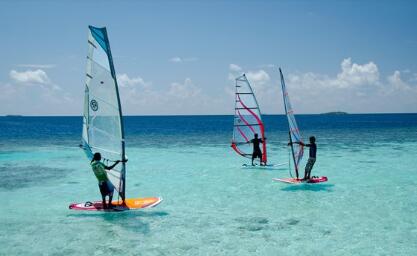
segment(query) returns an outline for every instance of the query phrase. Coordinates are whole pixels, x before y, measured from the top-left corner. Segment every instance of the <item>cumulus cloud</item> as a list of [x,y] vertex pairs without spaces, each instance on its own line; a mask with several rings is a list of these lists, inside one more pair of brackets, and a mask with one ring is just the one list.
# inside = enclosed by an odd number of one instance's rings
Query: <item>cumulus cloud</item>
[[50,80],[48,76],[44,70],[38,69],[36,70],[28,70],[21,72],[15,71],[17,70],[11,70],[9,74],[10,78],[14,81],[19,83],[34,84],[49,84]]
[[271,79],[269,75],[266,71],[262,69],[258,70],[253,70],[245,72],[243,70],[239,65],[235,64],[230,64],[229,66],[229,70],[228,79],[231,81],[235,81],[236,77],[240,76],[244,73],[245,73],[247,78],[251,84],[255,87],[259,87],[263,85],[268,83]]
[[216,113],[220,113],[216,104],[220,100],[209,96],[198,86],[195,85],[191,78],[186,78],[181,82],[173,82],[168,85],[156,87],[151,81],[146,81],[139,76],[135,77],[130,77],[126,74],[121,74],[117,75],[120,88],[121,97],[123,102],[123,113],[130,114],[196,114],[209,113],[215,109]]
[[[47,74],[44,70],[39,69],[37,70],[28,70],[20,72],[15,70],[9,71],[10,82],[6,83],[0,83],[0,89],[2,93],[0,96],[1,108],[0,114],[26,114],[37,115],[52,114],[56,115],[69,114],[74,114],[69,104],[73,105],[74,101],[70,94],[59,86],[53,83]],[[81,99],[79,105],[80,107],[82,103]]]
[[139,77],[140,76],[131,78],[126,74],[125,73],[123,74],[118,74],[117,77],[118,85],[122,87],[133,87],[137,85],[146,86],[147,86],[143,78]]
[[[313,113],[340,110],[351,112],[410,112],[404,105],[411,106],[415,104],[414,111],[417,110],[417,93],[410,84],[407,83],[402,79],[400,71],[396,71],[385,79],[381,79],[378,67],[373,61],[363,64],[352,63],[352,59],[348,58],[342,61],[341,66],[341,71],[334,77],[328,75],[309,72],[290,74],[286,76],[287,86],[291,96],[301,112]],[[386,102],[398,102],[395,106]]]
[[184,99],[192,97],[196,97],[200,94],[201,90],[201,89],[194,85],[190,78],[186,78],[184,82],[182,83],[175,82],[171,84],[169,90],[168,89],[168,94],[172,96]]
[[195,57],[186,57],[184,58],[180,57],[176,56],[178,57],[174,57],[168,60],[171,62],[176,63],[189,62],[193,62],[199,60]]
[[249,81],[255,84],[257,84],[262,85],[267,83],[270,81],[270,77],[268,73],[263,70],[259,70],[257,71],[250,71],[246,73],[246,75]]
[[[265,71],[261,69],[262,70],[250,71],[246,72],[247,77],[250,82],[260,84],[264,84],[270,81],[270,77],[268,73]],[[242,75],[243,71],[243,70],[239,65],[235,64],[230,64],[229,67],[229,74],[228,79],[234,81],[234,79],[238,76]]]
[[[350,58],[346,58],[339,63],[340,70],[333,74],[328,74],[312,72],[292,72],[284,69],[284,74],[287,87],[293,107],[296,113],[319,113],[339,110],[353,113],[374,112],[417,112],[417,73],[413,70],[395,70],[387,74],[381,74],[377,64],[371,61],[363,63],[356,63]],[[260,66],[247,69],[237,64],[230,64],[225,71],[228,76],[223,78],[227,86],[223,91],[216,92],[214,88],[204,84],[200,84],[189,77],[168,83],[154,85],[153,82],[141,76],[130,76],[126,73],[117,75],[124,113],[140,115],[153,114],[217,114],[232,113],[235,87],[235,78],[245,72],[247,77],[253,88],[262,112],[269,114],[284,114],[279,73],[276,69],[261,68]],[[41,69],[23,71],[10,70],[10,81],[6,83],[0,83],[0,114],[24,114],[28,113],[39,114],[74,114],[74,109],[80,114],[82,110],[82,97],[73,98],[63,89],[52,82],[48,73]]]
[[[323,74],[312,72],[292,72],[284,73],[287,88],[296,113],[318,113],[338,110],[357,113],[370,112],[404,112],[417,111],[417,81],[413,72],[404,72],[396,71],[385,78],[381,76],[377,63],[370,61],[362,64],[353,62],[351,58],[344,58],[340,64],[340,70],[336,75]],[[255,93],[263,113],[283,113],[283,105],[281,97],[280,79],[278,71],[267,72],[263,69],[245,71]],[[234,79],[244,71],[239,65],[229,65],[229,84],[224,91],[230,95],[234,95]]]
[[341,66],[342,72],[337,75],[338,83],[335,83],[343,88],[344,87],[354,86],[358,85],[373,84],[377,83],[379,80],[379,73],[377,65],[371,61],[369,63],[361,65],[360,64],[352,63],[351,58],[347,58],[342,61]]

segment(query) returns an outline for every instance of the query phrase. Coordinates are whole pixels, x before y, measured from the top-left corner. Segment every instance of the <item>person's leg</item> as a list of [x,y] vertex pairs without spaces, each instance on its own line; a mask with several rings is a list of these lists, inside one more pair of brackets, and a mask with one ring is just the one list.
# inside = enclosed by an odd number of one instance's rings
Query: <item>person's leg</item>
[[106,185],[102,183],[100,183],[99,186],[100,191],[102,198],[102,203],[103,209],[106,209],[107,208],[106,203],[105,196],[106,198],[106,191],[103,185]]
[[106,182],[107,188],[107,193],[106,193],[109,197],[108,207],[111,208],[112,206],[112,201],[114,189],[114,187],[110,181],[108,181]]
[[308,174],[309,176],[310,166],[310,159],[308,159],[308,160],[305,167],[305,172],[303,180],[305,180],[309,179],[309,178]]
[[109,195],[109,202],[108,205],[110,209],[113,205],[112,204],[112,202],[113,195],[111,192]]
[[310,179],[311,175],[311,171],[314,165],[315,161],[315,159],[311,158],[309,158],[306,165],[305,170],[305,174],[304,179]]
[[262,159],[262,153],[259,154],[260,164],[265,166],[266,164]]
[[107,208],[105,196],[103,194],[102,197],[102,205],[103,209],[106,209]]
[[251,163],[253,167],[254,165],[254,160],[256,156],[254,152],[252,155],[252,160]]
[[315,163],[315,159],[311,159],[309,161],[311,160],[310,165],[309,171],[308,174],[308,179],[312,178],[311,177],[311,171]]

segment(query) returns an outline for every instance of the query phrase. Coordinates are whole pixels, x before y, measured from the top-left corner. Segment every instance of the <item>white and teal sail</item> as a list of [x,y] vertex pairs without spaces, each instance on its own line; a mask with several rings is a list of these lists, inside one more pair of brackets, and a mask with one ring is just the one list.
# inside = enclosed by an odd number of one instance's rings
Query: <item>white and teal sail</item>
[[[82,147],[90,161],[94,153],[98,152],[101,154],[104,161],[113,162],[117,160],[125,161],[125,149],[123,123],[123,119],[117,81],[111,53],[109,41],[105,27],[98,28],[89,25],[88,36],[88,50],[86,76],[84,107],[82,142]],[[125,199],[125,189],[126,185],[125,180],[126,164],[123,162],[111,170],[107,170],[108,177],[123,200]]]
[[299,177],[299,167],[301,160],[303,156],[303,146],[297,143],[302,143],[302,138],[296,122],[293,109],[291,105],[287,89],[286,88],[285,81],[282,72],[281,68],[279,68],[281,81],[282,90],[285,112],[287,117],[289,130],[289,137],[291,149],[292,156],[294,164],[295,173],[297,178]]

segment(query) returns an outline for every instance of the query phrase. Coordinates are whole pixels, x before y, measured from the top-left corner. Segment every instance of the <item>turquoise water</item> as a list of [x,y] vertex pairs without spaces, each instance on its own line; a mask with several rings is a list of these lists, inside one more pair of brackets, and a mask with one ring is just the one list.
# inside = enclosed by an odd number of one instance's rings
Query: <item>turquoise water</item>
[[[133,197],[162,196],[165,200],[154,209],[117,213],[93,213],[69,211],[68,204],[75,202],[100,199],[98,187],[83,152],[77,146],[80,140],[81,118],[70,117],[64,118],[0,118],[0,196],[3,201],[0,211],[0,255],[71,255],[78,254],[103,255],[233,255],[417,255],[417,115],[353,115],[336,117],[320,116],[301,116],[297,118],[304,137],[316,135],[318,145],[318,158],[312,174],[328,176],[330,182],[313,185],[289,185],[273,182],[272,178],[289,176],[288,167],[271,170],[245,169],[240,166],[248,161],[235,154],[230,147],[232,116],[192,117],[127,117],[126,124],[128,164],[127,195]],[[270,163],[288,162],[288,155],[285,120],[283,116],[265,116]]]

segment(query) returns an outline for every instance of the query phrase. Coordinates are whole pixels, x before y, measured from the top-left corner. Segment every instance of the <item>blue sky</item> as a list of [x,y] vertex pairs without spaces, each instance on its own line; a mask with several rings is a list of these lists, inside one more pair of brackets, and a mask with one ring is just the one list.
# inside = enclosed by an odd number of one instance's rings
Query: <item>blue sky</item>
[[124,114],[136,115],[191,114],[233,114],[233,78],[245,72],[253,86],[263,113],[282,114],[283,110],[277,67],[282,66],[294,109],[298,113],[318,113],[338,110],[357,113],[380,112],[417,112],[417,4],[412,1],[116,1],[0,1],[0,22],[2,29],[0,56],[0,114],[47,115],[81,115],[82,109],[87,48],[87,25],[107,26],[119,82]]

